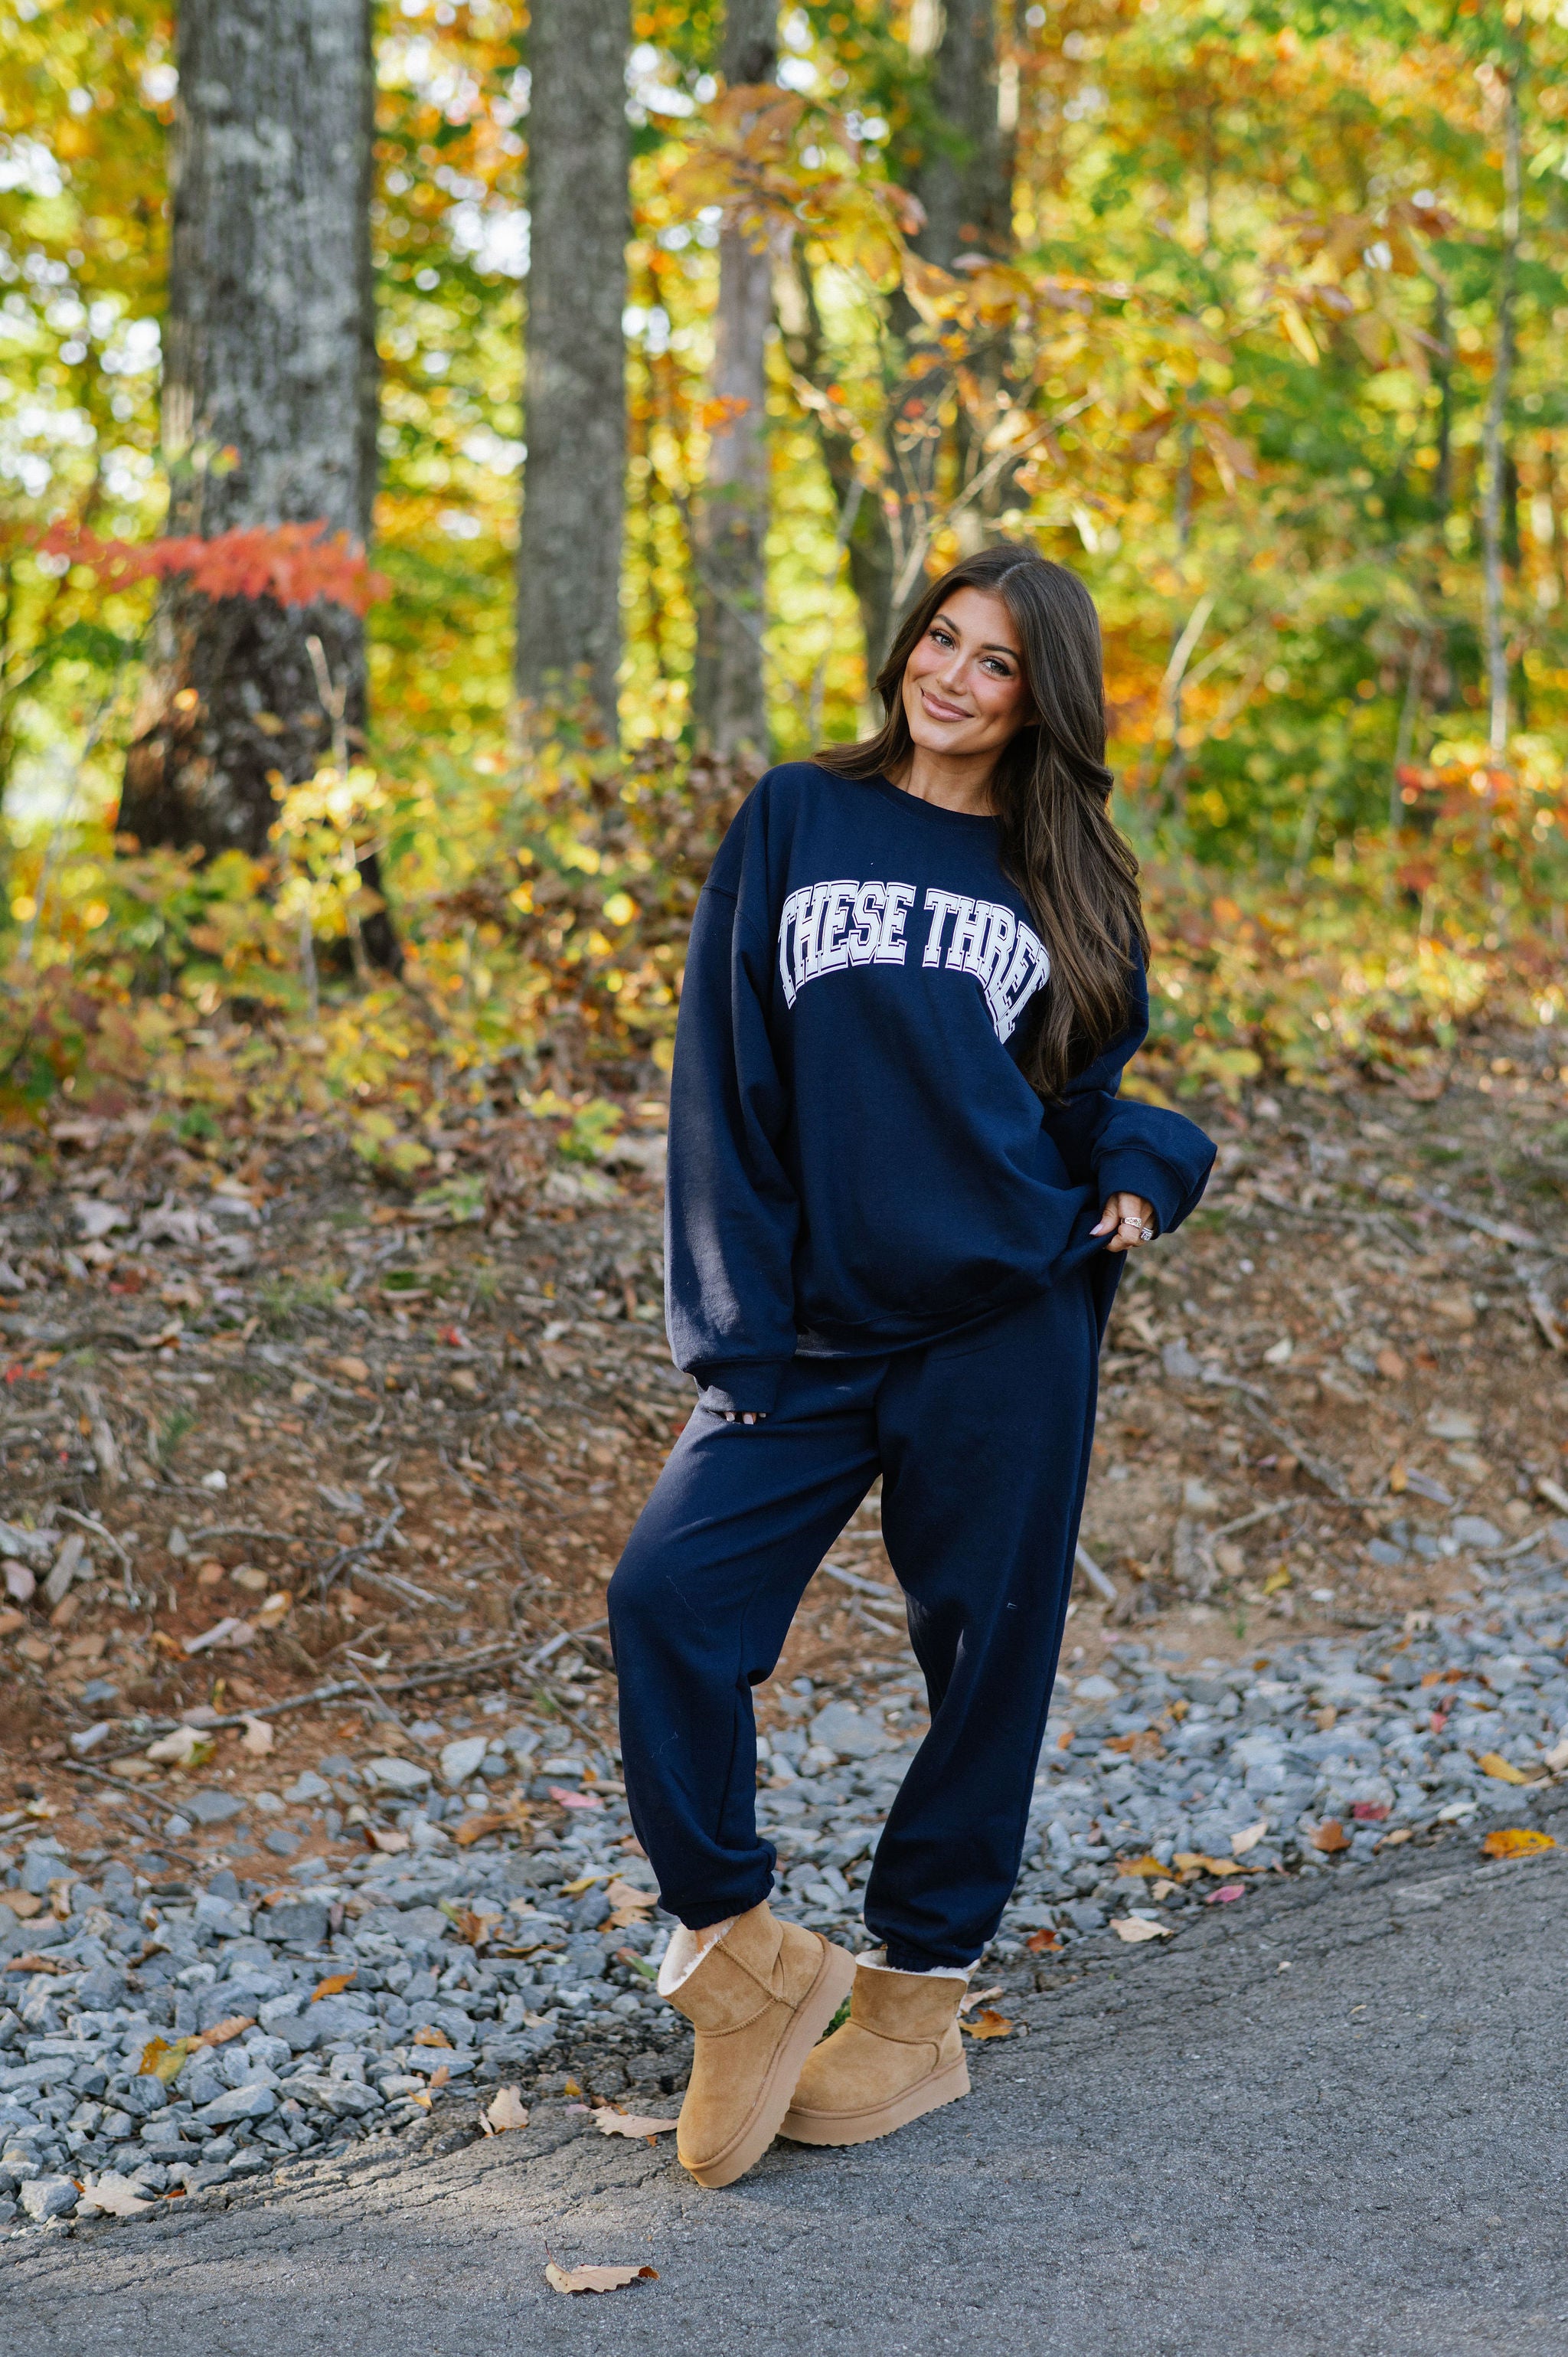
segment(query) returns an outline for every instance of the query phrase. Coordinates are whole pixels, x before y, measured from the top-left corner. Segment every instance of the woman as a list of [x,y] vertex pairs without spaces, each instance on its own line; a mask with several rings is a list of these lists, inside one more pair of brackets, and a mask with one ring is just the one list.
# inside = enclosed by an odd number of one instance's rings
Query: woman
[[[1177,1224],[1201,1195],[1213,1147],[1185,1118],[1115,1096],[1121,1071],[1146,1033],[1145,938],[1132,855],[1110,824],[1100,637],[1094,606],[1074,574],[1007,544],[966,560],[921,597],[877,681],[887,720],[875,738],[768,772],[730,827],[697,908],[680,1013],[671,1089],[667,1253],[668,1322],[676,1361],[697,1381],[698,1404],[631,1535],[609,1591],[628,1805],[676,1927],[659,1985],[697,2031],[677,2150],[702,2183],[731,2183],[782,2133],[803,2143],[848,2144],[880,2135],[967,2091],[958,2004],[1015,1884],[1067,1605],[1093,1423],[1098,1351],[1122,1256]],[[884,1533],[929,1694],[932,1722],[887,1820],[865,1896],[875,1953],[857,1959],[768,1910],[775,1851],[756,1833],[753,1687],[770,1674],[807,1581],[879,1474]],[[847,1992],[850,2018],[817,2045]]]

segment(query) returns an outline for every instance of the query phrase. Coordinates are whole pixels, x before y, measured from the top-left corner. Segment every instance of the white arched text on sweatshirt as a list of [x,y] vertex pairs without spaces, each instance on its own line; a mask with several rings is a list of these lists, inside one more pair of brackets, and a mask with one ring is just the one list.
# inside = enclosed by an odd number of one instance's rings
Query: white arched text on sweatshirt
[[[906,965],[910,946],[905,930],[918,898],[918,888],[899,882],[835,879],[797,888],[784,901],[779,937],[779,974],[789,1006],[806,984],[822,975],[873,964]],[[919,960],[923,966],[969,974],[980,982],[999,1039],[1010,1038],[1029,998],[1045,985],[1051,967],[1046,948],[1034,931],[1007,906],[932,888],[926,889],[920,909],[929,918]]]

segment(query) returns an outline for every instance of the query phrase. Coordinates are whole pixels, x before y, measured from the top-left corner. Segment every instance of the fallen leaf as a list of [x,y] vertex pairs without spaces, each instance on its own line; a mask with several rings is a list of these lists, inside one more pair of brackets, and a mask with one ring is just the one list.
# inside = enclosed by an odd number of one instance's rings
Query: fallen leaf
[[255,2026],[255,2017],[233,2016],[223,2019],[192,2040],[192,2046],[215,2047],[228,2042]]
[[963,2032],[980,2040],[1001,2038],[1012,2035],[1015,2024],[991,2007],[983,2009],[974,2019],[962,2018],[960,2025]]
[[193,1726],[182,1725],[168,1735],[155,1741],[146,1750],[146,1759],[158,1764],[189,1766],[204,1764],[211,1756],[215,1747],[212,1738]]
[[575,1810],[600,1810],[604,1804],[594,1795],[557,1786],[552,1784],[548,1789],[549,1797],[562,1806]]
[[1269,1821],[1265,1818],[1252,1824],[1232,1837],[1231,1851],[1233,1856],[1240,1857],[1255,1846],[1264,1836],[1268,1830]]
[[675,2118],[660,2118],[621,2113],[610,2105],[603,2104],[595,2109],[592,2115],[596,2126],[602,2135],[648,2138],[650,2142],[660,2134],[673,2131],[679,2124]]
[[267,1597],[259,1609],[253,1616],[253,1625],[263,1630],[270,1630],[280,1624],[292,1609],[293,1597],[290,1591],[278,1591]]
[[1001,1985],[994,1985],[989,1987],[967,1992],[961,2000],[958,2010],[961,2018],[976,2007],[983,2007],[992,1999],[1002,1996],[1004,1992]]
[[1568,1737],[1558,1742],[1552,1749],[1543,1754],[1543,1764],[1556,1773],[1568,1766]]
[[44,1900],[36,1894],[17,1889],[0,1891],[0,1907],[7,1908],[19,1920],[29,1920],[43,1910]]
[[1176,1853],[1172,1862],[1183,1875],[1199,1871],[1222,1879],[1240,1872],[1251,1872],[1257,1869],[1240,1866],[1234,1857],[1218,1858],[1200,1853]]
[[561,1896],[578,1897],[585,1893],[603,1878],[598,1872],[590,1871],[561,1885]]
[[171,2043],[156,2035],[144,2048],[137,2067],[137,2075],[156,2077],[162,2084],[172,2084],[199,2041],[193,2036],[184,2037]]
[[442,2064],[432,2073],[427,2084],[429,2090],[434,2091],[445,2086],[449,2081],[451,2076],[449,2065]]
[[1372,1824],[1384,1822],[1391,1813],[1390,1803],[1383,1802],[1359,1801],[1352,1803],[1352,1817],[1359,1824]]
[[356,1979],[358,1971],[357,1967],[328,1975],[321,1979],[313,1991],[310,2002],[314,2002],[340,1994]]
[[1119,1860],[1117,1866],[1118,1876],[1124,1878],[1152,1878],[1164,1875],[1168,1869],[1150,1853],[1134,1857]]
[[118,2171],[106,2170],[95,2178],[90,2175],[81,2181],[78,2209],[102,2212],[122,2218],[139,2216],[156,2205],[145,2198],[130,2179]]
[[527,2127],[530,2116],[529,2109],[521,2103],[520,2087],[506,2086],[499,2089],[481,2115],[481,2125],[488,2136]]
[[59,1976],[68,1972],[72,1968],[49,1956],[34,1952],[27,1952],[14,1958],[4,1967],[7,1973],[40,1973]]
[[264,1757],[273,1750],[274,1740],[274,1729],[267,1723],[257,1718],[248,1718],[245,1725],[242,1739],[243,1750],[254,1757]]
[[1323,1822],[1308,1837],[1312,1846],[1326,1855],[1336,1854],[1350,1847],[1350,1837],[1345,1833],[1342,1824],[1337,1819],[1329,1819]]
[[1135,1761],[1144,1761],[1162,1756],[1165,1747],[1156,1730],[1152,1727],[1144,1727],[1107,1740],[1104,1748],[1111,1751],[1120,1753]]
[[1156,1922],[1139,1916],[1129,1915],[1112,1919],[1111,1927],[1119,1938],[1130,1944],[1173,1936],[1173,1927]]
[[412,2042],[419,2046],[435,2049],[451,2049],[452,2042],[440,2029],[433,2026],[423,2026],[416,2030]]
[[564,2271],[551,2260],[545,2270],[546,2279],[555,2290],[563,2294],[598,2293],[609,2291],[638,2280],[658,2280],[658,2271],[650,2266],[585,2266]]
[[1245,1886],[1240,1883],[1226,1883],[1206,1895],[1205,1904],[1229,1903],[1245,1896]]
[[1558,1846],[1554,1837],[1532,1828],[1506,1828],[1493,1831],[1481,1842],[1482,1856],[1493,1858],[1512,1858],[1539,1854]]
[[606,1900],[612,1910],[630,1914],[641,1910],[651,1910],[657,1903],[655,1893],[639,1889],[617,1877],[610,1881],[606,1890]]
[[1531,1781],[1525,1773],[1498,1752],[1492,1751],[1480,1756],[1477,1763],[1483,1773],[1491,1778],[1516,1786],[1525,1785]]
[[1047,1927],[1036,1931],[1025,1941],[1026,1949],[1034,1953],[1043,1953],[1061,1948],[1060,1935],[1056,1930]]
[[1412,1839],[1414,1829],[1410,1827],[1401,1827],[1393,1830],[1380,1839],[1374,1848],[1380,1852],[1390,1847],[1402,1846]]

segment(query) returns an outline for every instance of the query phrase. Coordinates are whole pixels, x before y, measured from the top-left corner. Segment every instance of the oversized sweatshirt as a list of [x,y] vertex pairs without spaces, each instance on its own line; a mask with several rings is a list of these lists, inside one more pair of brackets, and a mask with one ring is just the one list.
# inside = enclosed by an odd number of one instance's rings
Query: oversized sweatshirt
[[1141,966],[1132,974],[1133,1021],[1054,1103],[1042,1103],[1018,1060],[1052,985],[1049,959],[1024,899],[1001,867],[997,823],[925,803],[883,780],[852,781],[809,762],[768,771],[732,823],[701,896],[691,939],[673,1053],[667,1204],[667,1318],[672,1353],[711,1409],[768,1412],[792,1356],[876,1355],[925,1343],[1008,1308],[1088,1266],[1102,1329],[1122,1259],[1090,1233],[1109,1194],[1124,1189],[1151,1201],[1161,1232],[1176,1227],[1202,1195],[1215,1149],[1184,1116],[1116,1094],[1122,1070],[1147,1033],[1147,999]]

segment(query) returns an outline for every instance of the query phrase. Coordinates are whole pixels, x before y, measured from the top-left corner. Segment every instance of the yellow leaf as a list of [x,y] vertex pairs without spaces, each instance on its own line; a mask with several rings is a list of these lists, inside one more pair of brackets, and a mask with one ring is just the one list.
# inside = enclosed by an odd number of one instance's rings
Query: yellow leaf
[[553,2260],[548,2263],[545,2272],[547,2280],[555,2290],[564,2295],[607,2292],[638,2280],[658,2280],[658,2271],[650,2266],[585,2266],[569,2270],[561,2269]]
[[1156,1878],[1166,1874],[1167,1868],[1150,1853],[1140,1857],[1118,1861],[1117,1872],[1120,1877]]
[[182,2038],[171,2044],[155,2036],[144,2049],[137,2068],[138,2074],[154,2076],[166,2085],[172,2084],[199,2041],[193,2037]]
[[1014,2023],[989,2007],[982,2010],[974,2019],[962,2018],[960,2025],[963,2032],[980,2040],[1002,2038],[1011,2035],[1015,2027]]
[[1492,1751],[1480,1756],[1477,1763],[1483,1773],[1491,1778],[1516,1786],[1525,1785],[1531,1781],[1525,1773],[1497,1752]]
[[562,1896],[576,1897],[580,1896],[600,1880],[601,1877],[597,1873],[590,1872],[561,1886]]
[[1111,1929],[1125,1943],[1135,1943],[1173,1936],[1173,1927],[1134,1916],[1112,1918]]
[[1481,1846],[1482,1855],[1494,1858],[1513,1858],[1542,1853],[1558,1846],[1553,1837],[1537,1830],[1526,1828],[1506,1828],[1494,1831],[1486,1837]]

